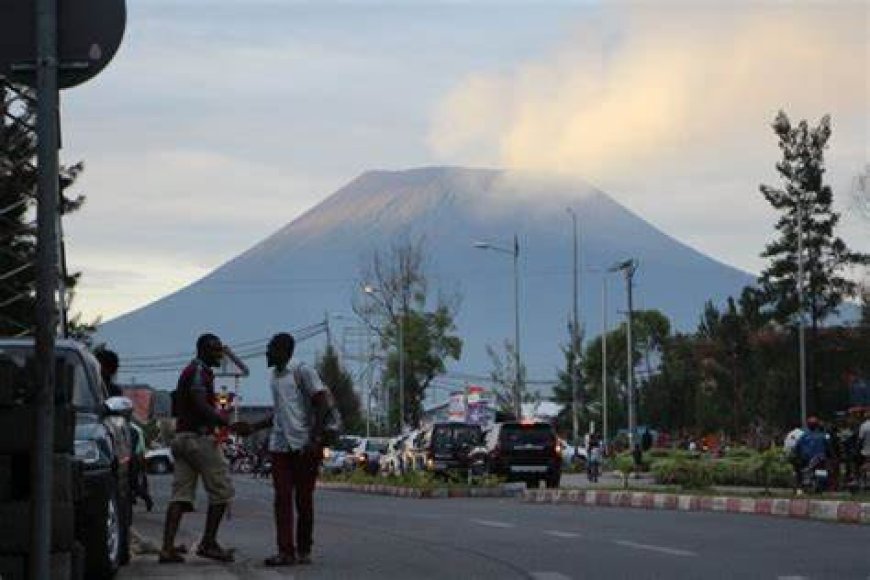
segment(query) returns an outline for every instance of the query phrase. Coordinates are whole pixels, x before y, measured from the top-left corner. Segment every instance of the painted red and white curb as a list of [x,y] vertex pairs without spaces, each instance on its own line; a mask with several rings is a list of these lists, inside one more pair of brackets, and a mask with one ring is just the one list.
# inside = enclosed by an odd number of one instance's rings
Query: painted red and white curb
[[396,497],[419,498],[472,498],[495,497],[518,497],[522,495],[522,489],[499,487],[475,488],[448,488],[444,487],[423,489],[388,485],[384,484],[356,484],[340,482],[317,482],[318,489],[353,492]]
[[770,498],[745,498],[722,496],[701,496],[646,492],[602,490],[542,489],[525,491],[521,499],[527,503],[565,504],[589,506],[621,507],[666,510],[736,513],[765,515],[858,524],[870,524],[870,503],[847,501],[801,498],[774,499]]

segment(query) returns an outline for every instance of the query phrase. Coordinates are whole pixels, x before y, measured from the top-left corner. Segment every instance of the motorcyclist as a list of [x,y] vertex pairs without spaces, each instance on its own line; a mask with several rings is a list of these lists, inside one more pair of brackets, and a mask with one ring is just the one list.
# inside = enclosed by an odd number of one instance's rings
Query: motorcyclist
[[831,456],[831,448],[830,441],[827,434],[823,429],[820,422],[816,417],[812,416],[807,419],[807,428],[803,434],[798,440],[795,446],[795,453],[799,462],[801,469],[814,469],[819,466],[825,466],[828,460]]

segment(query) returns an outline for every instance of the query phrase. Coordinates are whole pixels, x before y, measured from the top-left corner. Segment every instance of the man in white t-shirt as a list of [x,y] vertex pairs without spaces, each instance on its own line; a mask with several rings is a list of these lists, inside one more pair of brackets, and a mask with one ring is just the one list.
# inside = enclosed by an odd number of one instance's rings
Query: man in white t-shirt
[[[274,406],[274,416],[252,426],[253,431],[271,426],[268,448],[272,458],[272,474],[275,491],[275,516],[278,553],[264,561],[267,566],[285,566],[311,563],[311,551],[313,540],[313,494],[322,453],[322,442],[324,418],[327,407],[326,391],[316,371],[302,364],[289,365],[295,346],[295,339],[289,333],[278,333],[270,340],[267,351],[267,363],[273,370],[270,383]],[[294,527],[294,507],[296,522]]]

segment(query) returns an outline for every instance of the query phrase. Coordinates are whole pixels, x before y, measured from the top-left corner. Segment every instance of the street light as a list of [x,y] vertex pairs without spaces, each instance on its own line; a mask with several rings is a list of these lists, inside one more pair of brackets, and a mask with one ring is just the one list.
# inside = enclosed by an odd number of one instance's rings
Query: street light
[[519,318],[519,271],[518,264],[519,250],[518,237],[514,233],[513,244],[513,249],[492,244],[488,242],[477,241],[473,243],[474,248],[485,249],[503,253],[513,256],[514,272],[514,311],[515,333],[515,350],[514,354],[515,376],[515,381],[513,391],[514,405],[514,409],[517,420],[522,419],[522,413],[520,391],[521,376],[520,363],[520,341]]
[[578,394],[579,388],[579,373],[577,367],[579,356],[575,349],[579,347],[579,327],[578,312],[579,308],[578,275],[578,244],[577,213],[573,208],[569,207],[565,210],[571,215],[573,224],[573,321],[571,335],[571,376],[572,398],[572,431],[574,443],[578,442],[579,434]]
[[633,450],[636,425],[635,424],[634,393],[633,377],[634,373],[632,329],[633,307],[632,297],[633,283],[633,278],[638,266],[638,261],[632,258],[618,263],[609,268],[608,272],[623,272],[625,276],[626,284],[628,308],[627,317],[627,380],[628,394],[629,448]]
[[[398,353],[399,410],[399,422],[400,434],[405,433],[404,402],[404,390],[405,386],[404,375],[404,339],[403,335],[404,317],[404,311],[399,317],[398,323],[394,318],[393,322],[397,325]],[[374,287],[368,284],[363,286],[363,291],[370,296],[373,296],[378,290]],[[389,405],[387,408],[387,417],[389,417]]]
[[803,199],[799,196],[797,204],[797,254],[798,277],[796,283],[796,288],[798,297],[799,333],[799,367],[800,401],[801,424],[806,429],[807,413],[806,363],[804,304],[804,289],[803,226],[804,215],[803,206]]

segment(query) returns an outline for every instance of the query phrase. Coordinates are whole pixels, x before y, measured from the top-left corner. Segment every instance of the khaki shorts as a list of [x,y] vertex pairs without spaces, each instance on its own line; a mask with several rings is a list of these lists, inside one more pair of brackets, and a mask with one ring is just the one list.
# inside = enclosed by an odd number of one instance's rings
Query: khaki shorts
[[171,502],[187,503],[191,509],[195,499],[197,480],[201,477],[211,505],[226,504],[234,498],[234,488],[231,480],[227,461],[213,437],[209,435],[202,435],[191,433],[178,433],[173,440],[171,447],[175,462]]

